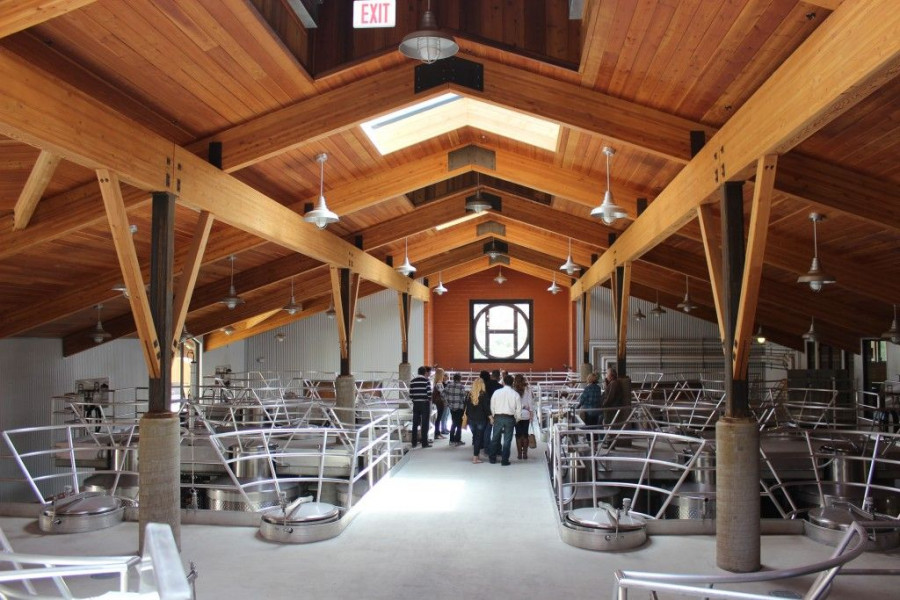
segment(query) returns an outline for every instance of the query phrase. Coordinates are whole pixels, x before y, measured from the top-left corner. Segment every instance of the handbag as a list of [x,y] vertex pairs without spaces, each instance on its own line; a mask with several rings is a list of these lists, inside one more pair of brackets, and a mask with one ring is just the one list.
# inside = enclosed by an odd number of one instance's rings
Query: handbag
[[461,428],[464,429],[467,427],[468,423],[468,419],[467,414],[463,414],[461,424]]
[[532,424],[529,423],[528,446],[531,449],[536,449],[537,445],[536,436],[531,431]]

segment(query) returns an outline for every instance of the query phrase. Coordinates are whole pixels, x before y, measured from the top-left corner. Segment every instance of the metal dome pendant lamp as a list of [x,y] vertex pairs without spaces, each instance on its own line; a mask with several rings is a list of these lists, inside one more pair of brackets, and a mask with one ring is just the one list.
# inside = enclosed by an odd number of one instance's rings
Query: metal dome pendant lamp
[[615,204],[613,199],[613,195],[611,191],[610,164],[611,157],[615,154],[615,150],[608,146],[604,146],[602,151],[606,156],[606,167],[607,185],[602,204],[591,211],[590,216],[600,218],[605,224],[610,225],[620,218],[624,218],[628,215],[623,209]]
[[474,195],[469,197],[466,199],[465,210],[470,212],[481,213],[491,209],[493,206],[487,199],[483,198],[480,182],[480,173],[476,171],[476,190]]
[[459,51],[459,47],[454,38],[438,30],[436,18],[431,8],[431,0],[428,0],[427,9],[422,15],[419,22],[419,29],[405,36],[399,46],[399,51],[405,56],[429,64],[441,59],[453,56]]
[[219,302],[225,305],[229,310],[233,310],[238,306],[244,304],[245,302],[241,297],[236,294],[234,283],[234,263],[236,259],[236,255],[231,254],[228,259],[231,264],[231,269],[229,293],[226,297],[222,298]]
[[303,217],[304,221],[315,224],[320,229],[324,229],[328,224],[337,222],[339,218],[337,214],[328,209],[324,195],[324,164],[327,160],[327,154],[322,153],[316,156],[316,160],[320,166],[320,192],[317,204],[315,208],[307,212]]
[[502,273],[502,267],[498,267],[498,273],[494,280],[498,285],[501,285],[507,281],[507,279]]
[[689,293],[689,280],[688,276],[685,276],[686,284],[686,289],[684,298],[682,302],[677,305],[678,308],[682,310],[686,313],[689,313],[699,307],[691,301]]
[[837,282],[835,278],[823,272],[821,268],[817,253],[817,223],[825,219],[824,215],[813,212],[809,217],[813,223],[814,243],[814,255],[810,270],[805,274],[800,276],[797,281],[799,283],[808,283],[811,290],[815,292],[821,291],[824,285]]
[[97,309],[97,322],[95,328],[87,335],[93,340],[95,344],[100,344],[107,340],[111,339],[112,335],[103,328],[101,320],[101,313],[103,306],[102,304],[97,304],[95,308]]
[[818,335],[815,329],[815,320],[812,316],[810,328],[807,332],[803,334],[802,339],[806,342],[818,342]]
[[646,315],[642,312],[640,308],[639,308],[634,312],[633,316],[635,320],[640,321],[646,319]]
[[302,304],[300,304],[295,301],[294,288],[294,277],[291,277],[291,294],[289,303],[285,305],[282,309],[284,311],[289,315],[293,315],[303,310]]
[[408,277],[416,272],[416,268],[410,263],[408,255],[408,238],[406,238],[405,245],[405,254],[404,263],[400,266],[395,269],[403,275]]
[[556,282],[556,275],[554,272],[552,284],[547,289],[551,294],[555,295],[559,293],[563,289]]
[[565,263],[560,266],[559,269],[566,272],[568,275],[572,276],[576,272],[580,271],[580,267],[572,261],[572,241],[569,237],[569,244],[568,255]]
[[897,309],[897,305],[893,304],[893,321],[890,329],[882,334],[882,339],[889,341],[895,344],[900,344],[900,329],[898,329]]
[[439,271],[439,284],[435,288],[433,292],[440,296],[449,291],[444,285],[442,281],[442,275]]
[[660,306],[659,301],[659,292],[657,289],[656,294],[656,303],[655,307],[650,310],[649,313],[652,316],[656,317],[660,317],[668,312]]

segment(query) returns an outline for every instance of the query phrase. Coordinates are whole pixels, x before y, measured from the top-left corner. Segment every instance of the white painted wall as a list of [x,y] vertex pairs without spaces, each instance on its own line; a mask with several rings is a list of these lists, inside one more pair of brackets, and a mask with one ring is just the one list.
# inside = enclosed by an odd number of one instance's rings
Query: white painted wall
[[[75,391],[75,380],[80,379],[109,377],[110,389],[115,390],[148,386],[148,376],[139,341],[131,339],[116,340],[67,358],[62,357],[62,342],[58,339],[13,338],[0,341],[0,430],[51,425],[51,397]],[[8,478],[20,478],[19,471],[4,443],[0,451],[0,501],[33,501],[34,497],[22,484],[6,482]]]

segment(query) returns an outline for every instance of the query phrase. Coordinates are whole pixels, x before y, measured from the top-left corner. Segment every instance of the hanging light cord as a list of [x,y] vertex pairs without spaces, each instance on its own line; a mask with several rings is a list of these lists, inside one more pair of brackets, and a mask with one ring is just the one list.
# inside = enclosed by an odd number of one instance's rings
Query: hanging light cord
[[817,259],[817,221],[813,219],[814,231],[814,258]]
[[320,168],[320,198],[324,196],[324,164],[325,160],[319,160]]

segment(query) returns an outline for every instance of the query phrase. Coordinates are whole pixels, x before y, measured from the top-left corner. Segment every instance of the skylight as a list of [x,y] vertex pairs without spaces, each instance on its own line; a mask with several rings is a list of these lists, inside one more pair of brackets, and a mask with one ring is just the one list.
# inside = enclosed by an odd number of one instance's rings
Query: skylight
[[466,126],[470,126],[547,150],[555,152],[559,131],[559,125],[536,117],[452,93],[447,93],[396,111],[361,124],[363,130],[381,154],[385,155]]

